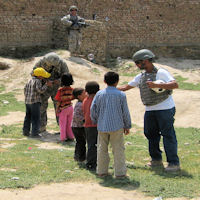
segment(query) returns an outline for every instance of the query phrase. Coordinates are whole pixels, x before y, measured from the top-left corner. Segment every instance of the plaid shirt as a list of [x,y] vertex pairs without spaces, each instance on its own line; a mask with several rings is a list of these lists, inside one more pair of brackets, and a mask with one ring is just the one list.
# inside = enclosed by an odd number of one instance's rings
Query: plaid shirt
[[28,81],[29,82],[25,85],[24,90],[25,100],[25,104],[31,104],[39,102],[41,102],[41,93],[44,93],[47,88],[47,85],[46,84],[42,85],[42,81],[36,77],[32,77],[32,79]]

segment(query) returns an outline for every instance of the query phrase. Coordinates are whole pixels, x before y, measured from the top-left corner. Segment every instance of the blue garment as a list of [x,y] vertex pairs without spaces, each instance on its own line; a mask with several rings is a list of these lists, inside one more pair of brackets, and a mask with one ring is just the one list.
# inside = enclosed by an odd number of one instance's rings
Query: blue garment
[[167,162],[171,165],[179,165],[179,159],[177,153],[177,141],[175,132],[173,124],[174,124],[175,107],[171,108],[173,109],[162,110],[150,111],[146,111],[144,117],[144,133],[147,138],[149,142],[149,153],[153,161],[154,160],[162,160],[162,156],[161,154],[162,152],[159,147],[159,142],[162,134],[163,138],[163,142],[166,155],[167,159]]
[[91,113],[90,115],[92,120],[94,124],[97,124],[97,127],[98,131],[103,132],[107,132],[116,131],[120,129],[127,129],[131,128],[131,120],[129,111],[127,103],[126,96],[124,92],[120,91],[115,87],[111,86],[106,87],[108,88],[98,91],[93,100],[90,111]]
[[41,103],[39,102],[31,104],[26,104],[26,113],[24,121],[23,130],[23,134],[27,136],[28,136],[30,135],[31,125],[32,127],[31,135],[33,136],[37,136],[39,134],[40,122],[40,107]]

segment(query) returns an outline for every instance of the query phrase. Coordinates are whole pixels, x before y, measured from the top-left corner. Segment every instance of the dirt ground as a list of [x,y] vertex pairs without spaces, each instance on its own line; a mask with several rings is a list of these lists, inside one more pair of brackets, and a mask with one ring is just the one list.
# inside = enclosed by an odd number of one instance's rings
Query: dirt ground
[[[15,190],[0,190],[0,200],[10,199],[11,200],[30,200],[28,199],[35,200],[54,200],[52,199],[63,200],[67,199],[74,200],[85,199],[89,200],[100,199],[109,200],[113,199],[136,200],[147,200],[155,198],[145,196],[137,191],[125,189],[116,189],[104,187],[95,183],[70,183],[65,183],[45,185],[40,185],[28,190],[23,190],[19,189]],[[200,91],[186,91],[178,89],[174,91],[173,95],[176,105],[177,110],[176,115],[175,126],[180,127],[195,127],[200,128],[200,100]],[[24,100],[23,89],[25,83],[30,77],[30,73],[35,62],[36,62],[42,57],[36,57],[26,61],[15,60],[0,58],[0,61],[8,63],[11,67],[7,70],[0,70],[0,80],[6,81],[6,92],[18,89],[17,90],[18,94],[17,99],[22,101]],[[68,51],[64,51],[59,54],[66,62],[71,73],[73,74],[75,82],[74,87],[79,86],[83,87],[88,80],[94,80],[100,83],[101,89],[106,87],[103,81],[103,75],[108,69],[90,62],[81,58],[74,57],[70,57]],[[163,59],[159,59],[155,65],[167,69],[175,76],[180,75],[188,79],[188,82],[199,83],[200,79],[200,60],[187,60]],[[135,88],[126,92],[130,111],[133,123],[143,127],[143,121],[144,107],[141,102],[138,89]],[[0,117],[0,125],[4,124],[6,125],[19,123],[23,123],[24,116],[24,112],[12,112],[6,116]],[[57,145],[50,143],[42,143],[39,148],[59,148],[59,145]],[[49,124],[55,120],[54,112],[52,108],[48,112]],[[120,77],[120,82],[129,81],[133,78],[131,77]],[[185,198],[176,198],[176,200],[185,200]],[[200,199],[199,197],[194,200]],[[178,67],[178,69],[173,67]]]

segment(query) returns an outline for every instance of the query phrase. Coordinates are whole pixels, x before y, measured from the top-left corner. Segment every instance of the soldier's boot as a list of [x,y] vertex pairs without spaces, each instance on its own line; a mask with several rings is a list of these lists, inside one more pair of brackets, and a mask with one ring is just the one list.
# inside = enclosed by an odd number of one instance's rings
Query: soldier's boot
[[46,132],[46,126],[42,126],[41,128],[40,126],[40,133],[45,132]]

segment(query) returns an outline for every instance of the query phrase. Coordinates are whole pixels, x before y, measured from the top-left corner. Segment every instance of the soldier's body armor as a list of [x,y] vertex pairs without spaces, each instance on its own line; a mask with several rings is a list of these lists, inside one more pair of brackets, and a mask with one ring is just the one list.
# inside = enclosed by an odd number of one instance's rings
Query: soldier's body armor
[[153,71],[151,73],[147,73],[147,72],[142,73],[139,85],[141,99],[144,105],[148,106],[152,106],[162,102],[167,99],[170,94],[172,94],[172,90],[165,90],[165,91],[161,93],[157,93],[155,92],[150,88],[148,86],[146,82],[149,81],[155,81],[156,79],[156,75],[158,71],[158,69],[154,67]]

